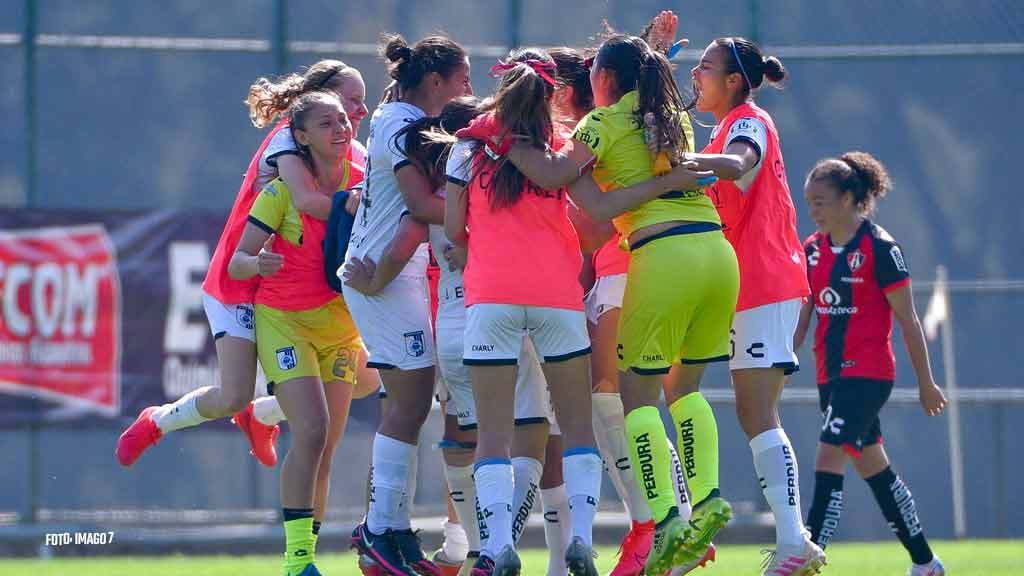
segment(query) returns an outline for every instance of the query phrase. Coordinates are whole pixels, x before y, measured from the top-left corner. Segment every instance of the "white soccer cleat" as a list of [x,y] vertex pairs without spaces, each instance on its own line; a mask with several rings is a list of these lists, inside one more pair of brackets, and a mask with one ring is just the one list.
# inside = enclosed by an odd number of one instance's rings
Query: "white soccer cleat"
[[763,551],[766,555],[762,567],[762,576],[807,576],[819,573],[821,568],[826,564],[826,556],[823,550],[806,537],[800,549],[787,548]]
[[944,566],[938,556],[933,556],[932,561],[924,565],[919,565],[915,564],[908,570],[907,575],[910,576],[944,576],[945,574]]

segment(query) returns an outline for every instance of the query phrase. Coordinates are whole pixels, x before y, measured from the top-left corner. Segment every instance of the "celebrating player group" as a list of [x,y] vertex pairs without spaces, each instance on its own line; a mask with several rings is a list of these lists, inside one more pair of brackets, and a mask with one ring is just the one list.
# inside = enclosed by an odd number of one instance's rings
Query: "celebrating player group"
[[[714,539],[734,514],[719,485],[718,423],[699,386],[708,363],[729,362],[739,424],[747,436],[757,477],[775,520],[777,546],[763,559],[762,574],[792,576],[818,573],[826,564],[825,548],[838,530],[847,458],[868,483],[886,520],[911,555],[910,575],[945,574],[923,535],[910,490],[889,466],[878,417],[895,381],[891,336],[894,312],[916,372],[922,406],[933,416],[946,402],[932,378],[904,255],[890,235],[868,218],[891,186],[883,164],[861,151],[819,161],[806,178],[804,197],[818,231],[801,245],[776,124],[754,100],[761,86],[782,84],[788,73],[780,60],[740,36],[714,39],[691,70],[692,90],[679,88],[670,59],[686,41],[676,39],[678,17],[662,11],[638,37],[607,31],[592,48],[516,48],[489,70],[497,88],[484,99],[472,95],[469,54],[453,39],[433,34],[410,45],[399,35],[385,35],[380,48],[391,83],[372,115],[365,149],[355,138],[367,110],[362,72],[337,60],[322,60],[300,74],[254,82],[246,99],[254,125],[272,128],[252,158],[204,282],[204,303],[220,363],[220,385],[196,389],[173,403],[147,408],[119,439],[115,455],[127,467],[167,433],[231,415],[261,463],[274,467],[279,421],[289,421],[291,446],[280,468],[287,576],[316,576],[315,551],[326,508],[333,454],[343,435],[351,401],[379,391],[386,399],[373,445],[367,513],[351,536],[364,575],[518,575],[523,570],[515,547],[539,493],[550,555],[547,576],[597,576],[591,535],[605,470],[632,518],[612,576],[686,574],[715,559]],[[823,419],[810,513],[802,520],[797,456],[779,418],[778,402],[789,375],[798,369],[797,351],[815,319],[814,346]],[[443,463],[451,500],[444,546],[428,559],[410,525],[418,439],[435,396],[444,409]],[[699,150],[690,122],[695,112],[715,117],[711,142]],[[672,444],[657,405],[664,394],[678,443]],[[258,362],[267,378],[270,395],[253,400]]]

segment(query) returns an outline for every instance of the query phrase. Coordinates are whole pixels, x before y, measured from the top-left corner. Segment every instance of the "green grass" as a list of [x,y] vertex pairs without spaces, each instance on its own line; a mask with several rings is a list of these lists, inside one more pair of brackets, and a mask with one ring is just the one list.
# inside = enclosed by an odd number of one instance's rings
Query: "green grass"
[[[182,576],[212,576],[216,575],[273,576],[282,574],[279,556],[213,557],[126,557],[36,560],[0,560],[0,574],[7,576]],[[1024,575],[1024,541],[980,541],[946,542],[933,542],[933,547],[943,560],[950,576],[997,576]],[[895,542],[878,543],[836,544],[829,548],[829,564],[823,572],[824,576],[895,576],[905,574],[909,560],[903,549]],[[759,574],[760,548],[753,546],[726,546],[719,549],[717,563],[706,569],[697,571],[697,575],[720,575]],[[318,567],[325,576],[359,576],[354,557],[349,554],[327,554],[318,556]],[[542,550],[525,550],[523,554],[524,576],[545,576],[547,554]],[[615,563],[615,550],[611,548],[600,549],[598,568],[605,575]]]

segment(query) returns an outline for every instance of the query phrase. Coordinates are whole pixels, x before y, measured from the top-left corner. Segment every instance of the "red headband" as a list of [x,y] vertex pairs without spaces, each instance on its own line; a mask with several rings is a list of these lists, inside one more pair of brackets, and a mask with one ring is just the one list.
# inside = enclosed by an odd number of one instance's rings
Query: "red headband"
[[547,82],[552,86],[557,85],[552,75],[555,71],[555,65],[550,62],[534,59],[529,60],[504,63],[500,61],[489,69],[489,75],[496,78],[501,77],[521,65],[526,65],[531,68]]

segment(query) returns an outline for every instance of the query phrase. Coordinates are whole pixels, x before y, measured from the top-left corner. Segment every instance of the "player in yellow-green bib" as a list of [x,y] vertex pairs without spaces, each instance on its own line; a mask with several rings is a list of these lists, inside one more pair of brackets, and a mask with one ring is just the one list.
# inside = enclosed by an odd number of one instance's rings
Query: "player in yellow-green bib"
[[[525,174],[545,189],[570,183],[570,193],[597,219],[612,217],[631,257],[618,332],[618,365],[632,467],[647,496],[657,528],[645,569],[648,574],[662,574],[674,567],[689,568],[701,562],[714,536],[731,517],[731,507],[718,493],[718,428],[710,406],[698,388],[706,363],[729,360],[729,334],[739,290],[739,273],[735,253],[723,234],[717,210],[697,184],[706,185],[706,180],[685,179],[683,172],[698,176],[682,156],[692,149],[693,133],[667,59],[639,38],[619,35],[604,41],[594,60],[590,75],[597,107],[578,124],[571,144],[554,154],[518,145],[512,147],[507,156]],[[676,168],[663,177],[689,183],[624,211],[611,192],[633,187],[655,176],[655,160],[645,140],[645,124],[649,124],[655,139]],[[678,514],[672,485],[672,464],[657,404],[663,387],[678,434],[678,449],[695,506],[689,524]],[[601,190],[595,203],[585,191],[596,185]]]
[[[232,278],[262,277],[254,299],[258,357],[290,426],[292,443],[281,469],[281,500],[286,539],[285,576],[320,576],[314,563],[317,534],[315,516],[321,518],[326,505],[333,454],[345,428],[356,377],[361,340],[343,299],[328,286],[324,268],[323,241],[327,224],[295,210],[289,187],[279,178],[269,183],[260,193],[251,210],[241,239],[227,269]],[[298,97],[289,110],[290,126],[301,154],[315,177],[316,191],[329,197],[359,181],[363,175],[346,158],[352,135],[352,127],[335,93],[315,92]]]

